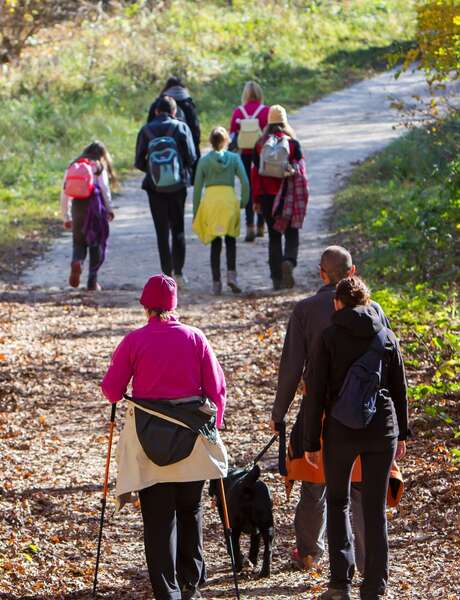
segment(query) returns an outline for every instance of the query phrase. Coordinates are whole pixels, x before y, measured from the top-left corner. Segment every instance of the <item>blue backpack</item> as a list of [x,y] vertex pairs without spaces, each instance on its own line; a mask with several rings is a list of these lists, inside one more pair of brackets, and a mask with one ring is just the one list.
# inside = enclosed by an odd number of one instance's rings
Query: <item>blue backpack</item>
[[157,190],[166,193],[172,193],[184,187],[186,183],[184,179],[184,171],[176,140],[173,136],[178,124],[173,124],[163,136],[154,137],[148,144],[148,171]]
[[383,360],[387,338],[387,329],[383,328],[374,338],[368,350],[352,364],[348,371],[337,399],[331,410],[331,416],[346,426],[353,429],[363,429],[368,426],[376,412],[376,404],[381,391],[381,385],[383,366]]

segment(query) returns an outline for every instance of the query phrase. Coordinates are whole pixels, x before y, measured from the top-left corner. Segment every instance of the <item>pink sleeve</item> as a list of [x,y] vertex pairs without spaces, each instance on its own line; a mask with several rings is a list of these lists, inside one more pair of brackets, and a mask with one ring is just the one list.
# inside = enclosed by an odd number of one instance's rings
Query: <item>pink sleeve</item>
[[125,337],[118,346],[112,356],[111,363],[101,383],[101,388],[104,395],[112,404],[122,399],[124,394],[133,375],[133,371],[131,362],[129,337]]
[[233,112],[230,125],[230,133],[237,133],[239,130],[239,122],[236,120],[241,118],[241,116],[240,111],[238,106]]
[[267,124],[268,120],[269,107],[265,106],[263,110],[261,112],[259,116],[259,123],[262,131],[263,131]]
[[203,340],[202,377],[202,386],[203,394],[213,402],[217,408],[217,427],[222,428],[223,420],[226,402],[226,386],[224,373],[211,347],[205,337]]

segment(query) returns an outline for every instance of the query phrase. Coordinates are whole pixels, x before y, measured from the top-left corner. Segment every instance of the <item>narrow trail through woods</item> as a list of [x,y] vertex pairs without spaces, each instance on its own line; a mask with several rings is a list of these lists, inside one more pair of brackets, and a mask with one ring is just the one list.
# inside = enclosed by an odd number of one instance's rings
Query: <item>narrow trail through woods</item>
[[[50,600],[90,599],[110,409],[97,388],[115,346],[126,332],[144,323],[137,299],[146,276],[159,269],[152,222],[137,179],[128,183],[116,202],[120,209],[112,229],[111,250],[100,281],[110,290],[96,294],[65,290],[71,238],[63,234],[44,258],[23,277],[23,285],[0,296],[1,339],[6,353],[0,356],[0,453],[3,462],[0,477],[0,598]],[[407,75],[396,82],[388,73],[332,95],[297,112],[291,120],[307,153],[312,192],[311,204],[302,236],[297,289],[277,294],[265,293],[269,285],[266,240],[239,245],[239,270],[245,289],[254,292],[238,298],[215,298],[209,294],[208,250],[192,237],[188,209],[188,270],[192,291],[180,296],[180,319],[203,329],[223,366],[228,382],[227,430],[222,433],[233,464],[242,465],[249,461],[270,437],[267,425],[276,385],[276,375],[287,319],[294,303],[319,285],[316,268],[321,249],[329,242],[328,215],[333,193],[354,164],[380,149],[404,130],[392,128],[399,121],[387,94],[406,98],[425,89],[420,76]],[[412,442],[403,468],[408,488],[399,511],[390,514],[391,573],[389,599],[459,600],[458,504],[460,488],[441,444],[447,432],[429,425],[417,416],[418,437]],[[278,476],[275,452],[271,451],[262,461],[263,478],[274,490],[276,538],[271,579],[259,579],[248,569],[241,576],[242,599],[314,600],[327,582],[327,560],[323,570],[305,574],[292,571],[287,561],[294,542],[293,515],[298,489],[287,504],[282,482]],[[131,507],[114,516],[112,498],[109,505],[100,574],[100,599],[145,600],[152,597],[144,560],[141,515]],[[205,547],[209,580],[203,598],[235,598],[219,519],[205,494]],[[122,405],[117,416],[117,428],[121,427],[124,409]],[[116,476],[112,461],[111,481]]]
[[[398,126],[401,116],[392,106],[392,99],[410,101],[413,95],[425,96],[428,92],[423,75],[406,73],[397,81],[391,71],[327,96],[323,99],[301,109],[290,115],[290,121],[305,151],[311,190],[311,198],[301,238],[297,279],[302,287],[315,286],[316,266],[321,249],[327,244],[329,234],[327,217],[333,195],[355,164],[381,149],[391,141],[404,133],[404,128]],[[115,200],[116,218],[112,225],[108,258],[101,271],[101,284],[107,289],[140,289],[149,274],[160,271],[160,267],[153,224],[145,192],[140,189],[140,177],[127,182],[122,192]],[[71,253],[71,234],[64,234],[55,241],[52,250],[22,279],[26,285],[44,288],[62,288],[67,286],[67,271]],[[240,280],[246,291],[265,290],[271,285],[267,262],[267,237],[252,244],[239,243],[237,251],[237,267]],[[190,193],[186,213],[187,256],[184,272],[189,276],[191,292],[209,292],[211,287],[209,260],[209,247],[202,244],[191,231],[192,214]],[[126,140],[133,145],[135,140]],[[241,228],[244,235],[244,222]]]

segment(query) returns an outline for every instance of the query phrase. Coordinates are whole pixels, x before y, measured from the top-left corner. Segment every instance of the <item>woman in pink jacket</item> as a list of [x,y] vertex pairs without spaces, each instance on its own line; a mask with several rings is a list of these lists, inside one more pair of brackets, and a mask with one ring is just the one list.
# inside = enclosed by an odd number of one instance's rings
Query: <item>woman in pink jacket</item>
[[[262,89],[259,84],[253,81],[249,81],[244,85],[241,102],[243,103],[233,111],[230,126],[230,135],[232,139],[236,138],[242,161],[246,171],[249,181],[251,180],[251,171],[253,152],[256,143],[267,125],[269,107],[263,104],[263,94]],[[264,217],[261,213],[257,215],[257,233],[254,223],[254,214],[251,196],[246,208],[246,226],[247,230],[245,240],[247,242],[253,242],[256,236],[261,238],[264,234]],[[243,135],[242,129],[246,130]]]
[[[155,598],[162,600],[190,600],[201,597],[198,587],[204,580],[205,573],[202,543],[202,520],[201,497],[205,480],[226,476],[226,450],[219,454],[216,449],[221,443],[216,427],[221,428],[225,406],[226,394],[224,374],[204,334],[198,329],[180,323],[174,313],[177,303],[177,293],[175,280],[165,275],[155,275],[146,283],[140,299],[148,319],[148,324],[126,335],[115,351],[101,387],[106,398],[113,403],[122,399],[132,380],[132,398],[128,405],[125,427],[120,437],[118,455],[117,495],[138,490],[144,525],[144,539],[147,564]],[[165,460],[165,427],[176,427],[169,458]],[[138,426],[141,422],[158,429],[144,441]],[[162,457],[156,465],[148,445],[155,445],[157,436],[159,441],[153,451]],[[192,436],[191,448],[177,447],[178,434],[188,445]],[[185,426],[171,425],[171,417]],[[195,423],[201,419],[205,426],[202,430]]]

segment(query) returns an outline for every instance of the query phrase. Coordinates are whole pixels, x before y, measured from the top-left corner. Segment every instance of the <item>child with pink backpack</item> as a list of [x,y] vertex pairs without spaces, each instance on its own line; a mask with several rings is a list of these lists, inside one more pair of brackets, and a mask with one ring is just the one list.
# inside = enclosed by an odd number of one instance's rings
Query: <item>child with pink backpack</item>
[[87,289],[91,291],[97,291],[101,289],[97,279],[98,272],[105,259],[106,249],[109,232],[109,221],[113,221],[114,215],[112,205],[110,185],[115,183],[116,178],[112,165],[112,160],[104,144],[98,141],[94,141],[84,149],[81,155],[68,166],[64,178],[64,182],[61,194],[61,208],[65,229],[71,229],[73,237],[73,249],[69,281],[69,285],[75,288],[79,287],[83,264],[89,249],[89,268],[87,284]]

